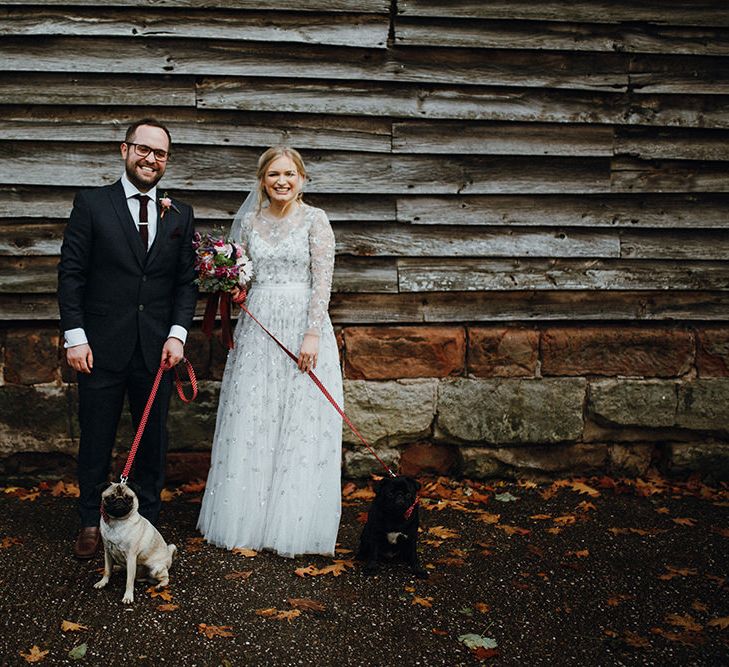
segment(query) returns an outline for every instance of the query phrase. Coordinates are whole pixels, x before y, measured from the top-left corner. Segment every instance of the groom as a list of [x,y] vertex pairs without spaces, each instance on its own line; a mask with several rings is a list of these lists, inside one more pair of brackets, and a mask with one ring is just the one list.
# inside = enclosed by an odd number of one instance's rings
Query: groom
[[[163,198],[157,189],[170,157],[171,137],[166,127],[154,119],[142,119],[129,127],[120,148],[125,171],[115,184],[78,192],[64,236],[58,275],[58,296],[68,364],[78,372],[80,439],[78,460],[79,508],[82,528],[73,547],[75,556],[84,560],[93,557],[99,547],[99,485],[107,480],[112,451],[126,393],[135,429],[140,420],[159,365],[170,369],[183,358],[183,348],[195,309],[197,290],[194,284],[193,212],[190,206]],[[166,420],[172,385],[172,374],[165,372],[135,460],[132,477],[140,488],[140,513],[155,524],[160,510],[160,495],[164,482],[167,441]]]

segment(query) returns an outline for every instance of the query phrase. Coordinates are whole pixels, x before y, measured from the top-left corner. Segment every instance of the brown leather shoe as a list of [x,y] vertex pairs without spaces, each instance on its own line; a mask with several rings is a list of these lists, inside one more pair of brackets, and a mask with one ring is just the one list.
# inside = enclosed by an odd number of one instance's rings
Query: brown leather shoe
[[98,527],[83,527],[79,533],[74,545],[73,551],[76,558],[86,560],[93,558],[97,552],[101,542],[100,531]]

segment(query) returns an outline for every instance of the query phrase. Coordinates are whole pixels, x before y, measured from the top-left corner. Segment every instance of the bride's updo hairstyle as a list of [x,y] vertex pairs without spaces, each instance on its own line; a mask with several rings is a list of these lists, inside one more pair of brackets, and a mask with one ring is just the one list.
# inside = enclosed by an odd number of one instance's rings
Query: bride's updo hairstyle
[[269,147],[259,158],[257,168],[256,175],[258,183],[259,193],[258,199],[259,203],[259,212],[264,202],[268,202],[269,198],[264,185],[265,175],[272,162],[281,157],[287,157],[294,163],[302,182],[302,188],[297,195],[296,201],[301,203],[303,200],[303,184],[306,179],[306,169],[302,158],[300,154],[296,149],[282,145]]

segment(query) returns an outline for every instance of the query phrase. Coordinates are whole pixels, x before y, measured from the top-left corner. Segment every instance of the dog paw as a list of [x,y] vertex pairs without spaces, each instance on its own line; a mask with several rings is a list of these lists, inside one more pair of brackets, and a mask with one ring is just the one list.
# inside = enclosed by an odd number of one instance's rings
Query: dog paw
[[122,599],[122,603],[127,604],[132,604],[134,600],[134,596],[133,592],[129,593],[125,593],[124,597]]
[[109,580],[109,578],[108,577],[104,577],[94,584],[94,588],[99,589],[104,588],[107,584]]

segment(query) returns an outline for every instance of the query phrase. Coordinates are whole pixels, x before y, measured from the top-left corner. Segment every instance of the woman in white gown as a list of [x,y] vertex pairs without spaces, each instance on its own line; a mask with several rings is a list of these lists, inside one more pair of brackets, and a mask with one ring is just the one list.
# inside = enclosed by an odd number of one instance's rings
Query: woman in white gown
[[301,195],[306,171],[298,151],[284,147],[273,147],[260,156],[257,173],[258,189],[252,193],[254,205],[241,207],[232,231],[235,240],[242,240],[253,263],[253,279],[245,306],[288,348],[298,355],[298,367],[249,316],[241,313],[234,335],[235,348],[229,352],[222,382],[209,474],[197,527],[209,543],[228,548],[268,549],[285,556],[310,553],[333,555],[340,517],[341,417],[304,371],[313,369],[335,399],[342,406],[342,381],[336,341],[328,311],[334,260],[334,237],[325,212],[302,202]]

